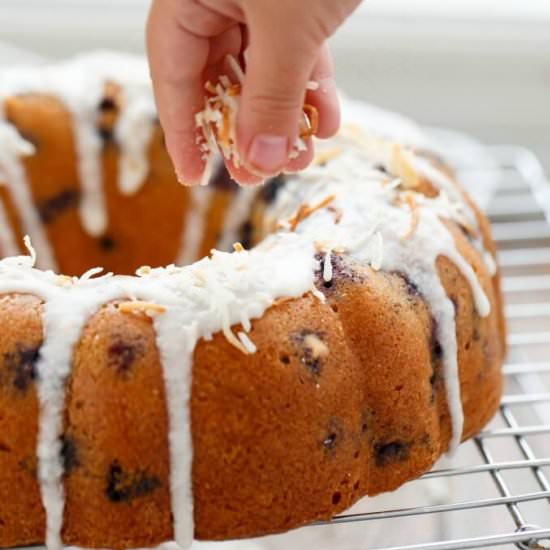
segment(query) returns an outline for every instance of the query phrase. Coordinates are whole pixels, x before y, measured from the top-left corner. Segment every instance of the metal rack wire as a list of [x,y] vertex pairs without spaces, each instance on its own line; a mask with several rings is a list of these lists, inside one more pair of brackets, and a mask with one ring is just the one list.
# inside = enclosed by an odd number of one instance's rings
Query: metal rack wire
[[[386,533],[398,529],[406,530],[405,545],[392,543],[381,547],[387,550],[448,550],[489,547],[531,549],[550,549],[550,184],[537,158],[527,150],[512,146],[492,147],[502,177],[497,192],[488,210],[499,251],[499,259],[502,270],[509,332],[509,356],[504,368],[505,392],[498,414],[488,427],[475,438],[462,446],[451,467],[435,469],[409,485],[418,486],[431,480],[447,481],[443,497],[437,502],[396,509],[351,512],[334,518],[330,523],[351,525],[360,522],[376,523],[385,522]],[[441,526],[429,539],[424,531],[426,523],[415,524],[428,516]],[[466,496],[448,488],[449,482],[460,489],[466,488]],[[407,518],[409,523],[403,528],[403,519],[397,524],[394,518]]]

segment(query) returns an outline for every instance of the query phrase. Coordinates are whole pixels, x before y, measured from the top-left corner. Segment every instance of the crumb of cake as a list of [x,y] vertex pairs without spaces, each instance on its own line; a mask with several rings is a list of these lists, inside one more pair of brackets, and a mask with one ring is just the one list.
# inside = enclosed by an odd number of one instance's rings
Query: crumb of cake
[[318,359],[325,356],[329,354],[329,348],[316,333],[308,333],[304,338],[303,342],[305,347],[309,349],[311,354],[314,359]]

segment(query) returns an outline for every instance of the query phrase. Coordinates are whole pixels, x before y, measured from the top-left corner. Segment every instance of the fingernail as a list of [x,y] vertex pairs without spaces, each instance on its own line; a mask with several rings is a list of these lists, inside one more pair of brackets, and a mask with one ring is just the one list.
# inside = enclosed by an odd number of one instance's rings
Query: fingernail
[[264,174],[272,174],[280,171],[288,161],[288,141],[286,137],[266,134],[260,134],[254,137],[249,148],[248,157],[248,162],[254,170]]
[[176,171],[176,176],[178,183],[186,187],[191,187],[196,186],[200,183],[197,181],[193,181],[188,179],[183,176],[180,172]]

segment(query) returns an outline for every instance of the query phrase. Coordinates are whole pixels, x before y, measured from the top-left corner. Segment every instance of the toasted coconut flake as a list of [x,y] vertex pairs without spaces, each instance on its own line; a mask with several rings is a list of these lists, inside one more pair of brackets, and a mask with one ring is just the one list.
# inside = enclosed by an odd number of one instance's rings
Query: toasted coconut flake
[[243,245],[239,242],[237,242],[233,244],[233,248],[235,252],[243,252],[245,249]]
[[[244,74],[237,60],[231,56],[227,56],[227,60],[232,69],[235,77],[239,82],[235,83],[226,75],[221,75],[217,84],[206,82],[205,87],[207,94],[204,101],[204,109],[195,115],[195,125],[198,131],[197,144],[206,162],[204,173],[201,179],[201,186],[209,183],[215,161],[216,154],[219,150],[225,159],[230,160],[238,169],[242,164],[237,144],[236,127],[236,118]],[[308,150],[305,140],[317,132],[319,117],[317,109],[313,105],[306,104],[303,108],[303,121],[298,124],[298,134],[289,158],[295,158],[303,151]]]
[[404,194],[403,198],[405,202],[409,208],[411,212],[411,223],[407,231],[400,237],[402,241],[410,239],[414,233],[418,225],[420,218],[420,211],[417,204],[414,195],[409,192]]
[[300,205],[295,215],[291,217],[288,221],[288,226],[290,231],[294,231],[300,222],[307,218],[316,211],[328,206],[335,198],[335,194],[330,194],[315,205],[312,206],[305,204]]
[[237,79],[241,85],[244,81],[245,76],[243,71],[239,63],[235,57],[231,55],[227,55],[226,59],[234,74]]
[[209,81],[207,81],[204,86],[204,87],[206,90],[207,91],[213,95],[216,95],[216,87]]
[[299,136],[302,140],[307,139],[313,136],[317,133],[318,127],[319,117],[318,110],[312,105],[308,104],[304,104],[303,109],[304,114],[307,124],[301,125],[300,130]]
[[145,277],[150,275],[152,271],[152,270],[151,266],[146,265],[139,267],[136,271],[136,275],[139,277]]
[[32,267],[34,267],[36,263],[37,255],[35,250],[33,246],[32,245],[31,239],[29,235],[25,235],[23,239],[24,243],[25,246],[28,252],[31,259],[31,263]]
[[416,170],[411,161],[411,154],[409,151],[405,151],[402,145],[394,144],[392,148],[392,154],[390,158],[390,173],[393,173],[401,179],[401,184],[404,188],[411,189],[416,189],[420,184],[420,179]]
[[165,307],[155,303],[142,301],[138,300],[133,300],[131,301],[123,302],[118,305],[118,309],[123,313],[128,314],[145,314],[150,317],[154,317],[161,314],[167,312]]
[[229,86],[227,91],[228,95],[233,97],[235,96],[239,96],[241,92],[241,85],[239,84],[234,84],[230,86]]
[[230,147],[230,118],[229,107],[226,105],[222,105],[221,108],[222,120],[222,124],[220,129],[218,133],[218,139],[223,147]]

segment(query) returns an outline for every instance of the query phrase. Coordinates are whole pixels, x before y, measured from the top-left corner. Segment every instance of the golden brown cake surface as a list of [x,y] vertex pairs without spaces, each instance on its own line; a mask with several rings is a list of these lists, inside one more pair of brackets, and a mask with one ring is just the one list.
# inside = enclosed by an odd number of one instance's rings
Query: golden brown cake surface
[[[219,540],[280,532],[340,513],[363,496],[391,490],[427,471],[455,440],[469,438],[483,427],[498,407],[505,340],[498,272],[489,264],[495,253],[486,219],[440,167],[396,144],[347,134],[336,139],[339,152],[322,152],[310,175],[282,178],[255,192],[239,191],[219,172],[214,186],[191,191],[176,182],[155,120],[146,151],[148,169],[135,194],[121,193],[119,167],[125,152],[116,130],[126,111],[124,89],[105,81],[92,123],[101,139],[99,158],[107,225],[100,235],[85,230],[80,213],[83,192],[73,116],[63,101],[47,93],[14,94],[4,103],[4,120],[36,148],[34,153],[21,159],[25,180],[58,268],[75,276],[98,264],[118,273],[131,273],[141,265],[171,264],[184,252],[188,259],[207,254],[215,244],[231,238],[249,238],[256,249],[217,254],[186,269],[143,270],[138,278],[116,277],[72,279],[34,270],[30,258],[0,260],[0,547],[57,542],[91,548],[147,547],[183,537],[177,523],[191,513],[195,538]],[[0,202],[16,242],[29,230],[29,220],[8,181],[0,190]],[[186,472],[173,448],[190,437],[182,462],[190,461],[187,479],[192,511],[175,498],[174,477]],[[188,396],[171,392],[172,377],[187,371]],[[450,397],[455,383],[464,423]],[[199,224],[200,235],[184,227],[191,222]],[[442,297],[430,292],[430,285],[441,285]],[[62,504],[59,522],[52,521],[57,504]],[[454,377],[449,369],[454,355],[457,365]],[[43,382],[48,372],[59,385]]]

